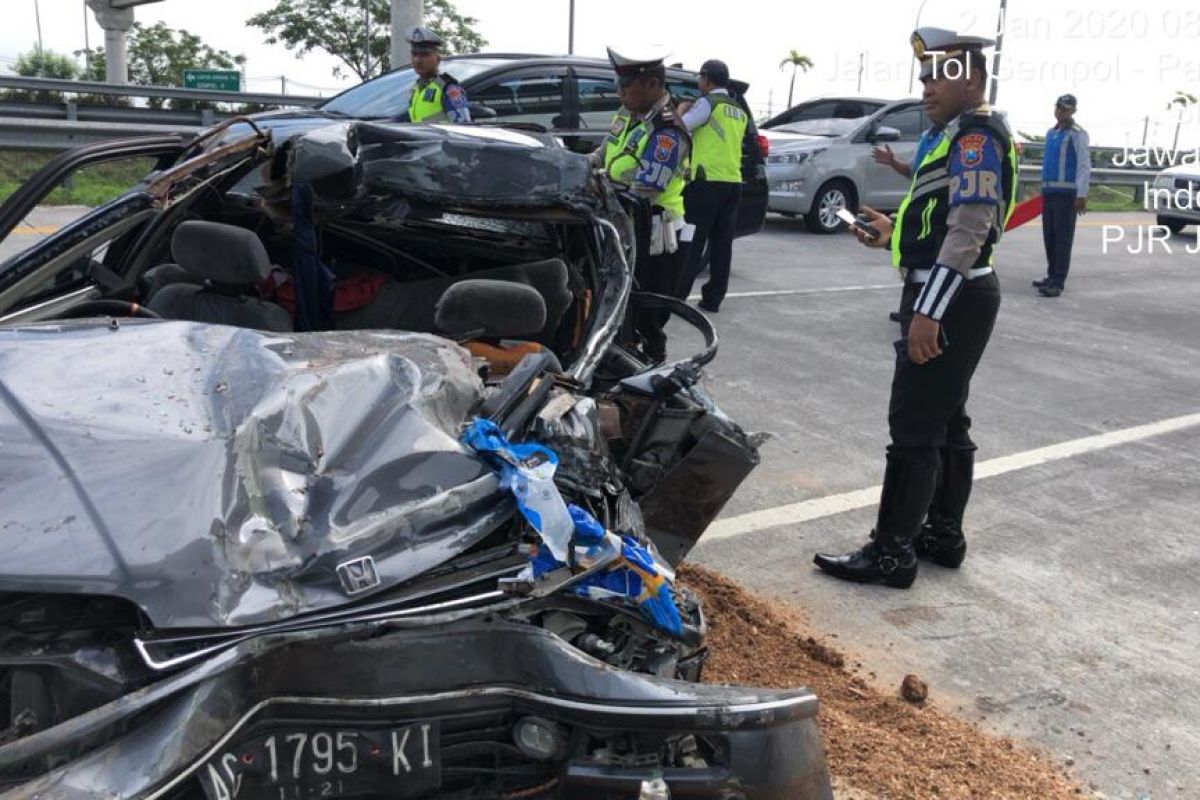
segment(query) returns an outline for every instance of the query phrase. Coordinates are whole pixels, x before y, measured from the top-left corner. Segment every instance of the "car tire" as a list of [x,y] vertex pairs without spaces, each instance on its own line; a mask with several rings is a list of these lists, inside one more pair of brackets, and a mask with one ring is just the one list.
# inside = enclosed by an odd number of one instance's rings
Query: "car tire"
[[825,235],[832,234],[844,229],[845,224],[836,217],[836,211],[841,208],[853,211],[858,205],[852,186],[844,180],[831,180],[821,186],[814,197],[811,210],[805,215],[806,224],[812,232]]
[[1189,223],[1180,219],[1161,216],[1157,216],[1157,224],[1168,228],[1172,234],[1179,234]]

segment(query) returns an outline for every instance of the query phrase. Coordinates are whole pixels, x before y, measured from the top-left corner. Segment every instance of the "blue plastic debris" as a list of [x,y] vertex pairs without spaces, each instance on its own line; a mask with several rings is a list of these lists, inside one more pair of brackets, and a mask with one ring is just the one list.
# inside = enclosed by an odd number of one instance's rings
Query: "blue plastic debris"
[[555,558],[563,562],[567,561],[571,538],[575,525],[553,478],[558,462],[557,454],[546,446],[532,443],[512,444],[495,423],[486,419],[476,418],[462,435],[463,442],[485,458],[500,474],[500,483],[512,492],[521,513],[540,536]]
[[671,633],[678,634],[682,633],[683,624],[674,600],[672,584],[663,570],[657,563],[648,549],[631,536],[623,536],[621,555],[612,569],[580,584],[579,593],[592,597],[603,597],[597,590],[623,595],[634,600],[643,614],[658,627]]
[[[622,536],[620,540],[620,554],[612,566],[605,571],[588,577],[571,587],[572,592],[591,599],[602,600],[615,598],[633,600],[647,619],[658,627],[675,635],[682,633],[683,623],[674,601],[672,584],[666,570],[657,563],[650,551],[631,536]],[[569,509],[576,526],[576,541],[588,544],[581,560],[594,556],[596,551],[611,545],[608,536],[601,525],[586,510],[571,504]],[[555,560],[551,556],[540,551],[530,560],[535,577],[566,565]],[[610,541],[617,542],[615,535]]]
[[617,537],[609,533],[587,510],[573,504],[567,505],[552,480],[558,461],[556,453],[546,446],[533,443],[511,444],[495,423],[477,417],[462,435],[463,442],[487,460],[500,474],[500,482],[513,493],[519,509],[547,546],[536,551],[530,558],[530,570],[534,579],[565,566],[573,534],[577,563],[586,565],[612,553],[619,545],[620,551],[612,566],[571,586],[569,591],[588,598],[633,600],[650,623],[677,636],[683,632],[683,624],[674,600],[670,570],[657,562],[652,553],[632,536]]
[[606,530],[588,511],[573,504],[568,504],[567,508],[574,525],[576,540],[579,544],[588,545],[600,544],[605,538]]

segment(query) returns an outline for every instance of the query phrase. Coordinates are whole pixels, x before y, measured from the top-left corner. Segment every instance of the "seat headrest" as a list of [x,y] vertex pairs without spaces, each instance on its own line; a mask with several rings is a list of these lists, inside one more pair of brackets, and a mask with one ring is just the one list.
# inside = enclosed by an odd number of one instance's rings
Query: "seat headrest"
[[517,338],[538,333],[546,323],[546,302],[538,290],[528,285],[507,281],[472,279],[458,282],[450,286],[438,300],[435,311],[435,324],[438,329],[453,338]]
[[227,224],[203,221],[185,221],[177,227],[172,238],[171,249],[174,260],[191,275],[215,283],[234,286],[253,285],[269,275],[271,268],[270,258],[262,242],[256,234],[246,229]]

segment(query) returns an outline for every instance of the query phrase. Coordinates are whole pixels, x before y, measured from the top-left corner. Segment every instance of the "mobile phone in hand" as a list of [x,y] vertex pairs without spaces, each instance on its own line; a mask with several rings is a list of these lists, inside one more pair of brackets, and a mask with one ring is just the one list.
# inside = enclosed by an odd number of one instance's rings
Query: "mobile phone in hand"
[[[902,358],[907,358],[908,346],[908,337],[904,336],[892,342],[898,356]],[[949,348],[949,341],[946,335],[944,327],[939,325],[938,334],[938,341],[940,349],[944,352]]]
[[839,209],[836,214],[840,220],[851,226],[863,231],[868,238],[873,240],[879,238],[879,231],[869,224],[863,216],[857,217],[845,209]]

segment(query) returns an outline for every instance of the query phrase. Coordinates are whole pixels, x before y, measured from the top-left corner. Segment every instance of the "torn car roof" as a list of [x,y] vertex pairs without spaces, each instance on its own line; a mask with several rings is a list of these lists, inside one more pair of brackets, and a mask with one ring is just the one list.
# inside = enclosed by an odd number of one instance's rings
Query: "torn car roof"
[[290,180],[294,184],[312,184],[318,201],[327,204],[364,202],[382,194],[442,205],[519,208],[578,205],[581,201],[594,202],[598,192],[590,184],[588,158],[561,147],[549,136],[496,128],[441,125],[414,125],[355,122],[323,126],[291,140]]

